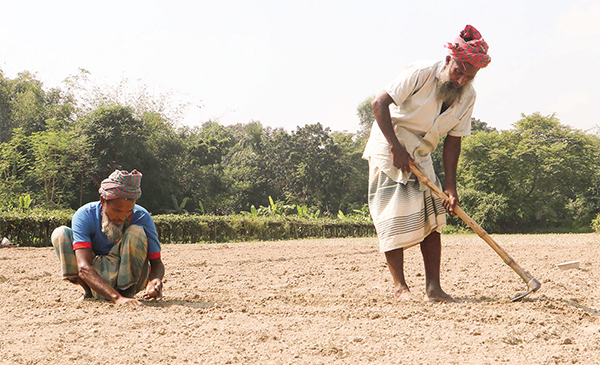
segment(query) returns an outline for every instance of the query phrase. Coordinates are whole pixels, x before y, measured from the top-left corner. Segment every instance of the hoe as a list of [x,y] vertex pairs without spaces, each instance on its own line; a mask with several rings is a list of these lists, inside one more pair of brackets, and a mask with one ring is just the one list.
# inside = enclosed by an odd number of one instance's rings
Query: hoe
[[[479,235],[482,239],[488,243],[491,247],[503,260],[510,267],[519,275],[526,284],[528,288],[527,292],[511,299],[512,302],[520,300],[529,294],[536,291],[541,287],[541,283],[528,272],[521,268],[497,242],[490,237],[488,233],[482,228],[457,205],[454,209],[455,214],[457,215]],[[410,168],[420,181],[432,190],[436,195],[442,199],[448,198],[446,194],[436,185],[411,162]]]

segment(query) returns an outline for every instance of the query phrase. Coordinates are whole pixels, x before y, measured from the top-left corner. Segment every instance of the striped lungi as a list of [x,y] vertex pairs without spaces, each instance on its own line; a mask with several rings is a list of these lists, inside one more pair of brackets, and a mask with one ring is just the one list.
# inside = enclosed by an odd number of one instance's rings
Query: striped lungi
[[[384,173],[376,166],[370,165],[368,201],[370,211],[377,232],[381,253],[401,248],[407,248],[420,243],[433,231],[440,231],[442,227],[446,225],[446,211],[440,198],[433,196],[430,189],[420,190],[420,183],[413,174],[406,184],[394,181]],[[436,184],[441,188],[439,181],[436,175]]]
[[[135,285],[134,294],[145,288],[149,272],[149,263],[147,259],[147,238],[143,227],[136,225],[131,225],[126,230],[120,243],[114,245],[108,255],[96,255],[93,261],[93,267],[107,284],[116,290],[125,290]],[[57,255],[60,259],[63,279],[74,282],[78,275],[78,267],[73,246],[73,233],[71,228],[62,225],[54,230],[51,240]],[[102,296],[92,291],[95,298],[103,298]]]

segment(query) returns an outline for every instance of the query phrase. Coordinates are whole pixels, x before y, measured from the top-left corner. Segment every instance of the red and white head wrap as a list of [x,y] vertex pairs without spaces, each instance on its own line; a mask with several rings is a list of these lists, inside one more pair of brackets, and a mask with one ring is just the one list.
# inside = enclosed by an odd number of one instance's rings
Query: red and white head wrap
[[104,199],[109,200],[120,198],[124,198],[130,200],[136,200],[142,195],[141,188],[141,184],[142,174],[136,170],[134,170],[130,173],[125,170],[115,170],[107,179],[103,180],[99,189],[99,193]]
[[489,47],[482,37],[481,33],[474,27],[468,24],[453,43],[446,43],[444,47],[449,48],[449,53],[454,59],[471,64],[472,65],[479,68],[485,68],[490,63],[491,58],[487,53]]

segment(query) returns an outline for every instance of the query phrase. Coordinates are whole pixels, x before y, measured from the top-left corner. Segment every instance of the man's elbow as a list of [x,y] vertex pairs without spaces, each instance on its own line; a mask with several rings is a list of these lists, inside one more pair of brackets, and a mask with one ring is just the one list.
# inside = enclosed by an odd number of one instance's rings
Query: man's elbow
[[378,97],[372,100],[371,105],[373,111],[375,115],[378,115],[380,113],[382,104]]
[[387,92],[381,92],[377,97],[372,100],[371,105],[373,111],[375,115],[379,115],[385,110],[389,108],[390,104],[394,103],[392,99]]

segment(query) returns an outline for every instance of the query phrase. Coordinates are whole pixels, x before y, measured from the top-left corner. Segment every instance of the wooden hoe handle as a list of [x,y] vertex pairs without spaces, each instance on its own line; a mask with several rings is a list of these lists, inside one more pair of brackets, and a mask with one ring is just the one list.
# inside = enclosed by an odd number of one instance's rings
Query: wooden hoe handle
[[[481,227],[457,205],[454,209],[454,212],[485,241],[489,244],[492,248],[503,260],[509,266],[523,279],[528,286],[530,292],[537,290],[542,285],[534,277],[518,265],[502,247]],[[411,162],[410,167],[411,171],[415,174],[420,181],[432,190],[436,195],[442,199],[446,199],[449,197]]]

